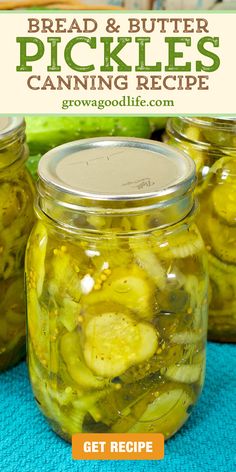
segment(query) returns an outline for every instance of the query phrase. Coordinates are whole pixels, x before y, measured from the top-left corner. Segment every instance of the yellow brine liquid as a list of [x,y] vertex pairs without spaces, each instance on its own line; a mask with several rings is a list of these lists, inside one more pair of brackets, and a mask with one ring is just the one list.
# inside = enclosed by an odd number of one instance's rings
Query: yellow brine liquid
[[25,352],[25,308],[24,285],[24,260],[26,244],[34,221],[33,202],[33,184],[24,164],[27,157],[26,148],[24,142],[24,121],[17,118],[0,118],[0,371],[5,369],[19,361]]
[[167,141],[171,144],[180,148],[193,158],[197,167],[198,177],[197,196],[200,203],[200,211],[197,218],[198,226],[205,241],[208,254],[210,278],[209,306],[209,338],[217,341],[236,342],[236,118],[219,117],[215,118],[174,118],[169,121],[167,127]]
[[42,411],[58,434],[69,441],[73,433],[83,432],[162,432],[167,438],[174,434],[187,419],[202,389],[205,367],[205,344],[207,329],[207,297],[208,287],[206,255],[203,242],[195,223],[193,191],[195,181],[194,166],[190,158],[162,144],[138,139],[116,138],[102,138],[76,142],[56,148],[41,159],[39,170],[38,198],[36,208],[38,221],[29,239],[26,261],[26,278],[28,309],[28,357],[30,377],[35,397]]

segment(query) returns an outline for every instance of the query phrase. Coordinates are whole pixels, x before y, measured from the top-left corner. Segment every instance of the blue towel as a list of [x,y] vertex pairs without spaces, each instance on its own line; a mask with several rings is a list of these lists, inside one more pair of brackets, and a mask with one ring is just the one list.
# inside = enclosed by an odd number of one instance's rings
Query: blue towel
[[234,345],[208,343],[207,375],[204,391],[187,424],[171,439],[165,444],[165,457],[163,461],[122,461],[84,461],[72,461],[71,456],[71,446],[63,441],[52,432],[37,407],[33,399],[27,375],[27,369],[24,362],[0,376],[0,412],[1,416],[0,445],[0,472],[67,472],[72,471],[95,472],[103,471],[108,472],[118,471],[122,466],[122,472],[142,472],[146,471],[171,472],[236,472],[236,353]]

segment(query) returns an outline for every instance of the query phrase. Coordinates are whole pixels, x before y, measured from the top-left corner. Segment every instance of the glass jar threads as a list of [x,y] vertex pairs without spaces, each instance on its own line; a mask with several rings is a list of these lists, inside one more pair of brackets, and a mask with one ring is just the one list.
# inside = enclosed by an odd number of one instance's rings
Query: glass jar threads
[[192,157],[196,164],[198,172],[198,180],[197,193],[201,209],[198,215],[198,225],[206,244],[209,258],[210,286],[209,333],[210,339],[226,342],[236,342],[236,336],[236,117],[221,117],[215,118],[205,117],[203,118],[174,118],[169,121],[167,127],[167,141],[171,144],[180,148],[185,151]]
[[134,138],[101,138],[74,142],[58,147],[46,154],[40,162],[37,205],[36,209],[38,221],[29,239],[26,261],[26,278],[28,309],[28,355],[30,378],[38,404],[56,432],[68,441],[73,433],[82,432],[163,432],[166,438],[172,436],[187,419],[200,393],[203,384],[205,360],[205,343],[207,327],[207,289],[206,256],[203,242],[194,221],[195,217],[193,189],[195,185],[195,165],[189,157],[163,144]]
[[25,143],[25,125],[23,119],[14,117],[0,118],[0,296],[0,370],[4,370],[19,361],[25,352],[25,312],[24,289],[24,257],[27,240],[34,221],[33,201],[33,185],[30,177],[25,167],[25,163],[27,156],[27,149]]

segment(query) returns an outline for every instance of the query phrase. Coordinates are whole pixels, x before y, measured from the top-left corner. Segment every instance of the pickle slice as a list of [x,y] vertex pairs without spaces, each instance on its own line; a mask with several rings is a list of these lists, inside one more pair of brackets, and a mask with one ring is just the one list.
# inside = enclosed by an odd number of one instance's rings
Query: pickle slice
[[31,234],[30,244],[28,246],[27,250],[26,267],[26,271],[28,279],[28,286],[29,290],[36,290],[37,296],[40,297],[42,293],[45,275],[45,260],[48,240],[47,231],[44,225],[39,221]]
[[236,186],[231,183],[226,182],[218,185],[212,192],[212,198],[214,209],[217,215],[226,222],[230,225],[236,223]]
[[50,282],[48,288],[51,296],[58,298],[70,297],[72,299],[77,302],[80,300],[82,291],[81,290],[81,282],[80,278],[79,273],[80,268],[77,266],[76,262],[70,254],[61,249],[56,248],[53,252],[49,269],[51,273]]
[[188,364],[190,365],[174,365],[167,368],[164,373],[165,377],[166,377],[170,380],[177,382],[186,383],[194,383],[198,381],[200,377],[201,373],[201,366],[200,364],[192,365]]
[[233,301],[235,297],[236,291],[236,267],[232,265],[226,264],[222,262],[215,257],[209,253],[209,271],[210,279],[212,283],[213,287],[213,293],[214,297],[212,301],[212,306],[214,306],[216,301],[220,300],[225,302],[228,301]]
[[134,266],[130,271],[123,269],[117,269],[108,281],[110,297],[113,301],[121,304],[125,306],[130,310],[134,309],[142,318],[150,318],[152,312],[153,284],[145,277],[145,273],[140,269],[139,269]]
[[191,405],[193,401],[190,395],[184,390],[178,388],[163,393],[157,396],[153,402],[149,404],[146,410],[136,423],[130,428],[128,432],[133,433],[139,433],[154,432],[163,433],[167,438],[174,434],[187,419],[188,417],[187,409]]
[[130,239],[130,246],[134,254],[136,260],[139,265],[143,268],[154,283],[162,290],[165,288],[167,280],[165,271],[160,262],[155,254],[143,240],[142,242],[142,246],[138,245]]
[[60,308],[59,313],[59,318],[62,323],[67,330],[67,331],[71,332],[75,329],[78,324],[79,320],[79,316],[81,311],[81,305],[70,298],[66,296],[63,300],[62,305]]
[[185,258],[190,257],[200,251],[204,250],[204,243],[195,225],[192,225],[189,229],[185,229],[181,231],[169,235],[167,239],[169,247],[168,248],[173,258]]
[[236,262],[236,226],[228,226],[222,223],[215,218],[209,216],[207,222],[207,227],[210,238],[210,240],[213,251],[217,257],[223,261],[228,263],[235,264]]
[[[227,130],[228,129],[214,129],[214,127],[216,122],[213,117],[211,120],[212,124],[213,125],[209,127],[209,126],[202,130],[203,135],[203,139],[213,146],[220,148],[234,148],[236,143],[235,137],[235,133]],[[208,117],[206,121],[210,121]]]
[[193,144],[201,140],[201,133],[198,129],[197,127],[191,126],[187,128],[186,132],[186,136],[191,142],[192,143],[188,143],[186,140],[183,144],[181,142],[178,147],[182,147],[185,152],[194,160],[196,167],[197,174],[201,172],[200,171],[204,164],[204,151],[198,149],[196,145]]
[[97,375],[110,378],[118,376],[122,374],[131,366],[147,360],[153,356],[157,348],[158,343],[156,330],[150,324],[136,321],[127,315],[122,313],[104,313],[100,315],[92,317],[88,322],[85,328],[84,356],[87,364],[92,371]]
[[145,272],[140,268],[134,265],[130,268],[117,268],[113,269],[111,274],[107,280],[98,291],[95,290],[86,297],[86,301],[89,305],[108,301],[120,304],[133,311],[140,317],[150,319],[153,315],[152,311],[154,291],[154,285],[152,281],[147,278]]
[[100,378],[94,376],[90,369],[84,363],[82,351],[80,343],[80,338],[77,332],[73,332],[71,333],[67,333],[62,336],[60,344],[60,349],[62,357],[67,367],[68,372],[73,380],[81,387],[86,388],[102,388],[104,385],[104,380]]
[[171,337],[171,342],[177,344],[197,344],[203,340],[203,335],[202,330],[193,330],[192,328],[190,332],[190,330],[188,331],[178,332],[174,333]]

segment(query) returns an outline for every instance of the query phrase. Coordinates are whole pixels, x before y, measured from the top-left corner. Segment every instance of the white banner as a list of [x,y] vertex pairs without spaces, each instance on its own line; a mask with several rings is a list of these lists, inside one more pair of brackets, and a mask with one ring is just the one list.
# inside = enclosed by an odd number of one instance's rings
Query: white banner
[[167,115],[180,114],[236,114],[236,64],[234,52],[236,37],[236,13],[182,12],[174,13],[155,11],[142,13],[132,12],[67,12],[41,13],[30,11],[26,12],[0,12],[1,68],[1,85],[0,90],[1,114],[103,114],[148,115],[163,114]]

